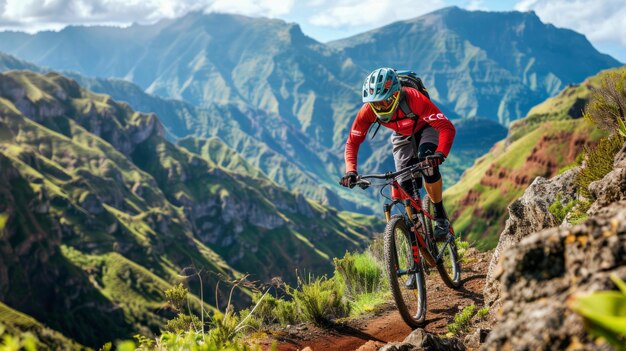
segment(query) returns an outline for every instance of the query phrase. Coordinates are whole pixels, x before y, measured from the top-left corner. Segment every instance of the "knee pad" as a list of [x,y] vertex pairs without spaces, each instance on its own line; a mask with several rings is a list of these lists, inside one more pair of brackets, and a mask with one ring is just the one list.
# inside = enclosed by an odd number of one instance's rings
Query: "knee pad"
[[[436,144],[427,142],[420,145],[418,149],[418,157],[420,161],[424,161],[428,155],[433,155],[437,148]],[[435,183],[441,179],[441,175],[437,166],[433,168],[429,169],[424,172],[425,178],[426,183]]]
[[430,169],[425,172],[425,179],[426,183],[434,183],[440,180],[441,179],[441,175],[438,167],[435,167]]

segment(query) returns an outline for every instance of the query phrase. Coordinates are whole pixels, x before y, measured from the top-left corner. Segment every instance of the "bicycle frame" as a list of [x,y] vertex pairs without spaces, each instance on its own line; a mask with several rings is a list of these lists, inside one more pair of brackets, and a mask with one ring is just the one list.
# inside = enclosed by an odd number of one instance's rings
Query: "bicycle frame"
[[[448,238],[445,245],[441,250],[436,258],[433,256],[422,235],[418,235],[418,224],[422,224],[418,221],[413,221],[412,207],[429,219],[434,220],[432,215],[422,208],[421,204],[402,187],[397,180],[396,177],[409,171],[422,173],[422,177],[424,177],[423,170],[430,167],[427,163],[422,162],[416,165],[407,167],[401,170],[392,173],[365,175],[360,176],[357,184],[363,188],[367,187],[372,184],[365,180],[365,184],[359,182],[363,181],[368,178],[381,179],[385,179],[387,183],[399,191],[402,198],[405,198],[405,210],[409,219],[409,224],[411,224],[410,231],[415,238],[411,243],[413,255],[413,259],[416,264],[420,264],[420,256],[418,252],[421,252],[425,260],[431,267],[435,267],[441,259],[442,255],[446,248],[455,237],[455,233],[451,225],[448,231],[453,235]],[[399,203],[399,200],[393,200],[392,204],[384,204],[385,216],[388,223],[391,217],[390,211],[394,203]]]
[[[405,189],[401,187],[398,181],[395,178],[390,185],[400,192],[401,197],[405,198],[408,203],[405,203],[405,210],[410,223],[411,223],[410,231],[415,239],[411,241],[413,255],[413,259],[416,264],[420,264],[420,256],[418,253],[418,249],[422,254],[422,255],[429,266],[434,267],[436,266],[441,257],[441,253],[435,258],[426,244],[423,235],[418,235],[418,225],[421,225],[420,220],[414,221],[411,206],[430,220],[434,220],[434,217],[427,211],[423,209],[421,205],[414,197],[409,195]],[[390,218],[390,211],[391,205],[385,207],[385,215],[388,222]],[[451,225],[449,230],[453,238],[455,234]],[[449,242],[446,242],[446,246],[440,251],[444,251]],[[422,226],[421,231],[425,229]]]

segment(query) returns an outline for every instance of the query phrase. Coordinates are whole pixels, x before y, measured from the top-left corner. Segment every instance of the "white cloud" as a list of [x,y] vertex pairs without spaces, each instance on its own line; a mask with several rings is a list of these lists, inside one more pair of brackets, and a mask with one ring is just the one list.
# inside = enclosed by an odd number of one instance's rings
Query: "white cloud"
[[234,13],[252,16],[258,16],[275,17],[287,14],[290,12],[294,4],[294,0],[240,0],[236,1],[230,0],[215,0],[208,8],[207,10],[219,12]]
[[90,24],[127,25],[133,23],[152,23],[164,18],[179,17],[191,11],[220,12],[234,13],[252,16],[276,17],[290,12],[294,4],[294,0],[155,0],[0,0],[0,28],[15,28],[32,31],[44,29],[57,29],[70,24]]
[[472,11],[477,10],[483,11],[487,11],[488,9],[483,0],[472,0],[470,1],[469,1],[465,8]]
[[387,24],[395,21],[413,18],[445,6],[443,0],[424,1],[404,0],[389,1],[373,0],[337,0],[326,4],[325,9],[309,17],[309,22],[313,25],[324,27],[369,27],[371,28]]
[[551,23],[559,27],[566,27],[585,34],[590,40],[596,43],[601,43],[617,45],[626,45],[626,5],[623,0],[521,0],[515,6],[515,10],[526,11],[533,10],[545,22]]

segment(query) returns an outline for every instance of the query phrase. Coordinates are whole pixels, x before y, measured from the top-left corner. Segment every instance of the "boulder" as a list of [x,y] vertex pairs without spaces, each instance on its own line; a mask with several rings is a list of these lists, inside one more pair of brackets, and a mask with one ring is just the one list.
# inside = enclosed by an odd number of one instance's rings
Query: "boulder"
[[497,321],[483,346],[484,350],[518,349],[523,350],[562,350],[566,349],[601,350],[607,347],[588,339],[582,318],[567,307],[567,300],[576,294],[616,288],[608,276],[613,272],[623,279],[626,278],[626,202],[618,202],[606,208],[603,215],[594,217],[571,228],[553,228],[544,230],[527,237],[503,253],[501,261],[500,291],[501,307],[497,312]]
[[464,351],[465,347],[459,339],[451,337],[450,338],[444,337],[439,337],[428,333],[423,329],[420,328],[415,330],[405,338],[403,342],[399,343],[397,342],[388,344],[379,349],[381,351]]
[[503,252],[519,243],[524,237],[543,229],[559,225],[556,219],[549,213],[548,208],[556,199],[558,194],[561,194],[560,200],[564,203],[574,200],[576,195],[575,178],[580,168],[577,167],[569,170],[549,180],[538,176],[527,189],[522,197],[509,204],[509,217],[506,222],[505,227],[500,236],[499,242],[493,254],[488,271],[485,284],[484,293],[486,305],[491,306],[491,311],[497,310],[498,300],[500,296],[500,287],[499,278],[503,268],[499,265]]

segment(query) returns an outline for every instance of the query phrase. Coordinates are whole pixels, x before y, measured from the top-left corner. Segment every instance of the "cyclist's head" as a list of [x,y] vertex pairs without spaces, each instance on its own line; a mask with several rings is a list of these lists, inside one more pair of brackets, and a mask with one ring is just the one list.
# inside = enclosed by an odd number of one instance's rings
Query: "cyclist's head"
[[391,68],[379,68],[370,73],[366,78],[363,85],[362,94],[362,101],[369,104],[375,113],[382,122],[386,122],[390,121],[398,105],[400,98],[400,84],[395,70]]

